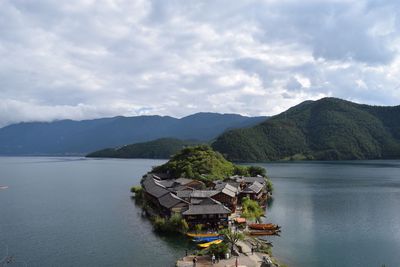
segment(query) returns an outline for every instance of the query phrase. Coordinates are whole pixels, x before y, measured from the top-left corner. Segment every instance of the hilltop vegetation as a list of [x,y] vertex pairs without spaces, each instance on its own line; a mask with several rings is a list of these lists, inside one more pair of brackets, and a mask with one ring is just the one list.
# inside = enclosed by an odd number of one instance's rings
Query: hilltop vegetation
[[219,153],[214,151],[210,146],[204,145],[197,146],[189,147],[183,149],[176,154],[166,163],[160,166],[153,168],[153,172],[158,173],[168,173],[174,178],[183,177],[204,180],[212,180],[223,179],[229,176],[237,174],[244,175],[256,175],[258,174],[265,175],[265,169],[253,166],[249,167],[235,165],[227,160]]
[[369,159],[387,159],[400,157],[400,106],[390,107],[379,107],[358,104],[334,98],[326,98],[316,101],[306,101],[260,124],[253,127],[228,131],[217,138],[212,145],[214,149],[220,152],[230,160],[239,161],[297,160],[305,159],[322,160]]
[[140,143],[124,146],[120,148],[110,148],[101,150],[88,154],[87,157],[97,157],[120,158],[144,158],[165,159],[169,158],[175,154],[183,148],[187,146],[199,144],[201,142],[189,141],[183,141],[178,139],[172,138],[163,138],[152,141]]

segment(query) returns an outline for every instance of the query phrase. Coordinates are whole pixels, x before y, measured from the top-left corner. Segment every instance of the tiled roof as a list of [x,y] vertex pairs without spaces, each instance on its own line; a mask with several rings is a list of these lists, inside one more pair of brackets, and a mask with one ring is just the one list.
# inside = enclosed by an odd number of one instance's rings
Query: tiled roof
[[225,188],[220,191],[226,195],[231,196],[229,197],[234,198],[236,195],[236,193],[226,188]]
[[155,181],[152,177],[148,176],[144,179],[143,183],[143,187],[146,192],[151,195],[157,198],[158,198],[170,192],[163,186]]
[[214,205],[216,204],[212,204],[210,205],[191,205],[190,204],[189,209],[184,212],[183,211],[183,215],[194,215],[213,214],[230,214],[231,212],[232,211],[224,206],[225,205],[220,204]]
[[158,182],[160,184],[166,187],[167,188],[173,187],[174,184],[176,184],[175,180],[171,179],[167,179],[169,180],[162,180]]
[[178,190],[180,191],[176,191],[177,196],[181,198],[190,198],[190,196],[193,190]]
[[265,184],[265,180],[264,177],[258,176],[254,177],[242,177],[243,180],[247,183],[253,183],[257,181],[257,182],[261,184]]
[[200,203],[199,201],[199,204],[204,205],[219,205],[222,203],[214,199],[210,198],[205,198],[207,199],[202,199]]
[[264,186],[258,182],[256,181],[250,185],[249,185],[242,191],[245,193],[257,193],[257,194],[262,190]]
[[192,179],[184,178],[179,178],[174,181],[177,183],[183,185],[185,185],[193,181]]
[[158,200],[161,206],[165,207],[165,208],[169,209],[180,203],[189,203],[187,202],[175,195],[171,193],[169,193],[159,198]]
[[215,184],[215,189],[220,191],[225,194],[231,197],[235,197],[238,191],[239,190],[235,187],[227,183],[223,182],[220,182]]
[[206,198],[211,197],[219,193],[221,191],[215,190],[196,190],[192,192],[191,197],[194,198]]

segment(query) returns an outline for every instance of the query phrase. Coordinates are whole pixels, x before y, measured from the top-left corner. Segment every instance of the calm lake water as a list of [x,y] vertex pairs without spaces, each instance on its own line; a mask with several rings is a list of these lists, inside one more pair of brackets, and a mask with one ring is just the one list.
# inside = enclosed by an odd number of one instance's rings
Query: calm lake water
[[[177,258],[183,256],[189,244],[185,238],[159,236],[153,233],[150,223],[145,219],[130,197],[129,187],[139,182],[141,175],[154,166],[165,162],[158,160],[130,160],[30,157],[0,157],[0,184],[9,188],[0,190],[0,261],[9,252],[18,262],[12,266],[24,266],[24,261],[29,266],[173,266]],[[400,265],[400,161],[363,161],[359,162],[311,163],[280,163],[258,164],[267,168],[275,186],[274,200],[267,214],[267,221],[280,224],[284,228],[280,237],[273,238],[273,253],[291,266],[305,267],[314,266],[380,266],[385,263],[387,267]]]

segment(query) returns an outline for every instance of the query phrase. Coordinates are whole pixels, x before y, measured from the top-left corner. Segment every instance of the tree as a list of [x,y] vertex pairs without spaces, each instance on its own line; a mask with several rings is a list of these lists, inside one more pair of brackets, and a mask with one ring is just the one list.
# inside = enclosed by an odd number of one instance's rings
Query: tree
[[266,169],[262,167],[258,166],[249,166],[248,169],[249,174],[253,177],[258,175],[265,176],[266,176]]
[[228,242],[231,246],[231,252],[232,252],[234,247],[237,243],[239,241],[244,239],[244,235],[241,232],[233,231],[229,228],[223,230],[222,231],[221,229],[220,234],[224,236],[224,240]]
[[257,221],[264,215],[264,211],[260,206],[257,201],[251,200],[250,198],[246,197],[245,196],[242,200],[242,217],[252,220],[257,220]]

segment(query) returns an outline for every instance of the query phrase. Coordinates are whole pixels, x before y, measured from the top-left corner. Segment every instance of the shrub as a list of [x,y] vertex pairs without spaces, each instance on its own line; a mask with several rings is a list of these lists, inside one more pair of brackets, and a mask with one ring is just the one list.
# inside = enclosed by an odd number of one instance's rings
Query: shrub
[[132,194],[133,192],[136,196],[136,194],[141,194],[143,192],[143,188],[140,186],[132,186],[130,190]]
[[166,230],[166,220],[164,218],[157,216],[154,218],[154,224],[153,222],[154,230],[162,232]]
[[187,223],[186,220],[182,219],[182,218],[180,214],[175,214],[168,218],[168,219],[157,216],[154,219],[154,224],[153,222],[154,229],[155,231],[162,232],[187,232],[188,228],[189,228]]
[[272,193],[273,191],[274,190],[272,181],[270,179],[266,179],[266,183],[267,191]]
[[143,199],[144,191],[142,187],[140,186],[132,186],[130,190],[131,192],[132,193],[133,193],[135,198],[138,203],[142,203],[141,202]]
[[194,228],[196,233],[198,233],[202,231],[203,225],[201,224],[196,224]]
[[254,177],[258,175],[265,176],[266,176],[266,169],[262,167],[258,166],[249,166],[248,168],[248,172],[250,176]]
[[229,245],[223,242],[219,244],[212,244],[208,249],[207,254],[212,255],[214,254],[215,256],[220,258],[224,258],[226,253],[229,251]]
[[262,216],[264,215],[264,211],[260,206],[257,201],[252,200],[247,197],[244,197],[242,201],[242,217],[246,218],[247,219],[253,219],[257,220]]

